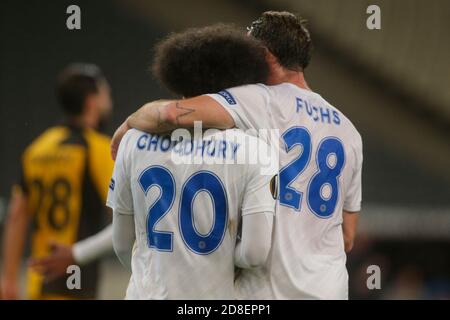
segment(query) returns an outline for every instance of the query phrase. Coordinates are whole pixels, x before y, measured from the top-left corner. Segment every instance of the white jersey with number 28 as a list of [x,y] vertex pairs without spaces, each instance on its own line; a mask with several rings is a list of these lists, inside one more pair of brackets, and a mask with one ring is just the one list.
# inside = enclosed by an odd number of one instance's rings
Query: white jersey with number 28
[[236,284],[242,298],[263,299],[267,298],[286,299],[348,299],[348,278],[342,228],[342,211],[360,212],[361,194],[362,143],[360,135],[350,121],[337,109],[331,105],[318,94],[311,91],[302,89],[290,83],[284,83],[276,86],[250,85],[233,88],[210,95],[228,111],[239,129],[279,129],[279,159],[280,163],[278,200],[277,202],[273,246],[266,268]]

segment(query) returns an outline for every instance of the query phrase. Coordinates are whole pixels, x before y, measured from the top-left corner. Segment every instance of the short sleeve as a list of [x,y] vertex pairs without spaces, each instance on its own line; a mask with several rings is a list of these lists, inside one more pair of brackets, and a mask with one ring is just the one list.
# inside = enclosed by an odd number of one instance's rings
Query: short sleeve
[[350,212],[358,212],[361,210],[362,192],[362,165],[363,161],[362,148],[362,143],[355,151],[356,161],[356,165],[353,171],[353,175],[348,189],[345,196],[344,205],[343,210]]
[[[248,166],[247,181],[242,206],[242,216],[246,215],[260,213],[274,213],[275,211],[276,186],[273,184],[276,180],[273,174],[267,174],[267,169],[262,164],[256,163]],[[263,143],[261,140],[259,143]]]
[[130,161],[128,144],[130,135],[126,134],[122,140],[117,155],[112,177],[109,186],[108,196],[107,198],[106,205],[114,211],[130,215],[134,214],[133,209],[133,201],[130,182],[131,178],[130,173]]
[[208,94],[208,96],[212,98],[225,108],[233,119],[237,128],[244,130],[255,129],[270,129],[270,115],[269,111],[270,96],[268,87],[261,84],[252,84],[223,90],[215,94]]

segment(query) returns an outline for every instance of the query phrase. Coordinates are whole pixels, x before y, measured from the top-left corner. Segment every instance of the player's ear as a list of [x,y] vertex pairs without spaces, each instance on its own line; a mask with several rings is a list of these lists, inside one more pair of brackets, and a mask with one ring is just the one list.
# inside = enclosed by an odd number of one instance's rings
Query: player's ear
[[265,48],[265,52],[266,52],[265,56],[266,58],[266,62],[270,65],[268,66],[279,65],[278,60],[270,51],[269,49]]
[[268,64],[269,68],[269,76],[266,82],[266,84],[271,85],[279,84],[284,74],[284,70],[282,66],[279,63],[277,58],[266,48],[266,63]]

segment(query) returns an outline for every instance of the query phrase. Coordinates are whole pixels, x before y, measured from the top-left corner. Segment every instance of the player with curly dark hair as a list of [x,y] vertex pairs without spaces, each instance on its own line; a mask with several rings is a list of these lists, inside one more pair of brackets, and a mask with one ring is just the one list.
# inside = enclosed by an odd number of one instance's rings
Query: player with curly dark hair
[[[117,157],[107,205],[113,209],[113,242],[116,253],[123,265],[131,269],[132,273],[126,295],[127,299],[235,299],[234,280],[241,277],[234,268],[249,269],[263,265],[267,259],[271,245],[271,240],[274,206],[273,172],[265,174],[258,152],[266,152],[269,148],[265,142],[238,129],[223,130],[206,130],[200,134],[179,139],[166,135],[150,135],[138,130],[130,130],[126,136]],[[230,26],[216,25],[210,27],[190,29],[184,32],[173,34],[158,44],[152,69],[156,78],[175,93],[187,98],[204,93],[218,92],[223,99],[232,99],[226,88],[249,84],[266,82],[268,73],[268,66],[265,60],[266,51],[259,41]],[[257,159],[253,163],[245,159]]]
[[164,86],[175,93],[185,97],[190,97],[206,93],[213,93],[228,88],[241,85],[266,82],[269,70],[265,58],[266,51],[262,44],[254,38],[246,36],[243,32],[230,25],[216,24],[216,25],[200,28],[192,28],[180,33],[172,34],[157,44],[152,69],[153,74]]

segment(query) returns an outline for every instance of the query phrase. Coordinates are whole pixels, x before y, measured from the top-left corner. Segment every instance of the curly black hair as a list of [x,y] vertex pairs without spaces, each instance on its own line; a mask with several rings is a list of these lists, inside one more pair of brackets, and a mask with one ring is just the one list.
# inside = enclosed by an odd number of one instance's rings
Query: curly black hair
[[192,28],[180,33],[172,34],[157,44],[152,67],[153,74],[163,85],[176,94],[186,97],[191,97],[207,93],[214,93],[224,89],[247,84],[262,83],[267,80],[269,70],[265,58],[266,50],[262,44],[257,40],[231,25],[218,24],[200,28]]
[[289,12],[267,11],[262,14],[260,18],[253,22],[248,29],[251,35],[262,42],[277,59],[281,66],[291,70],[302,71],[308,66],[311,59],[313,46],[310,33],[307,27],[307,21],[299,16]]

